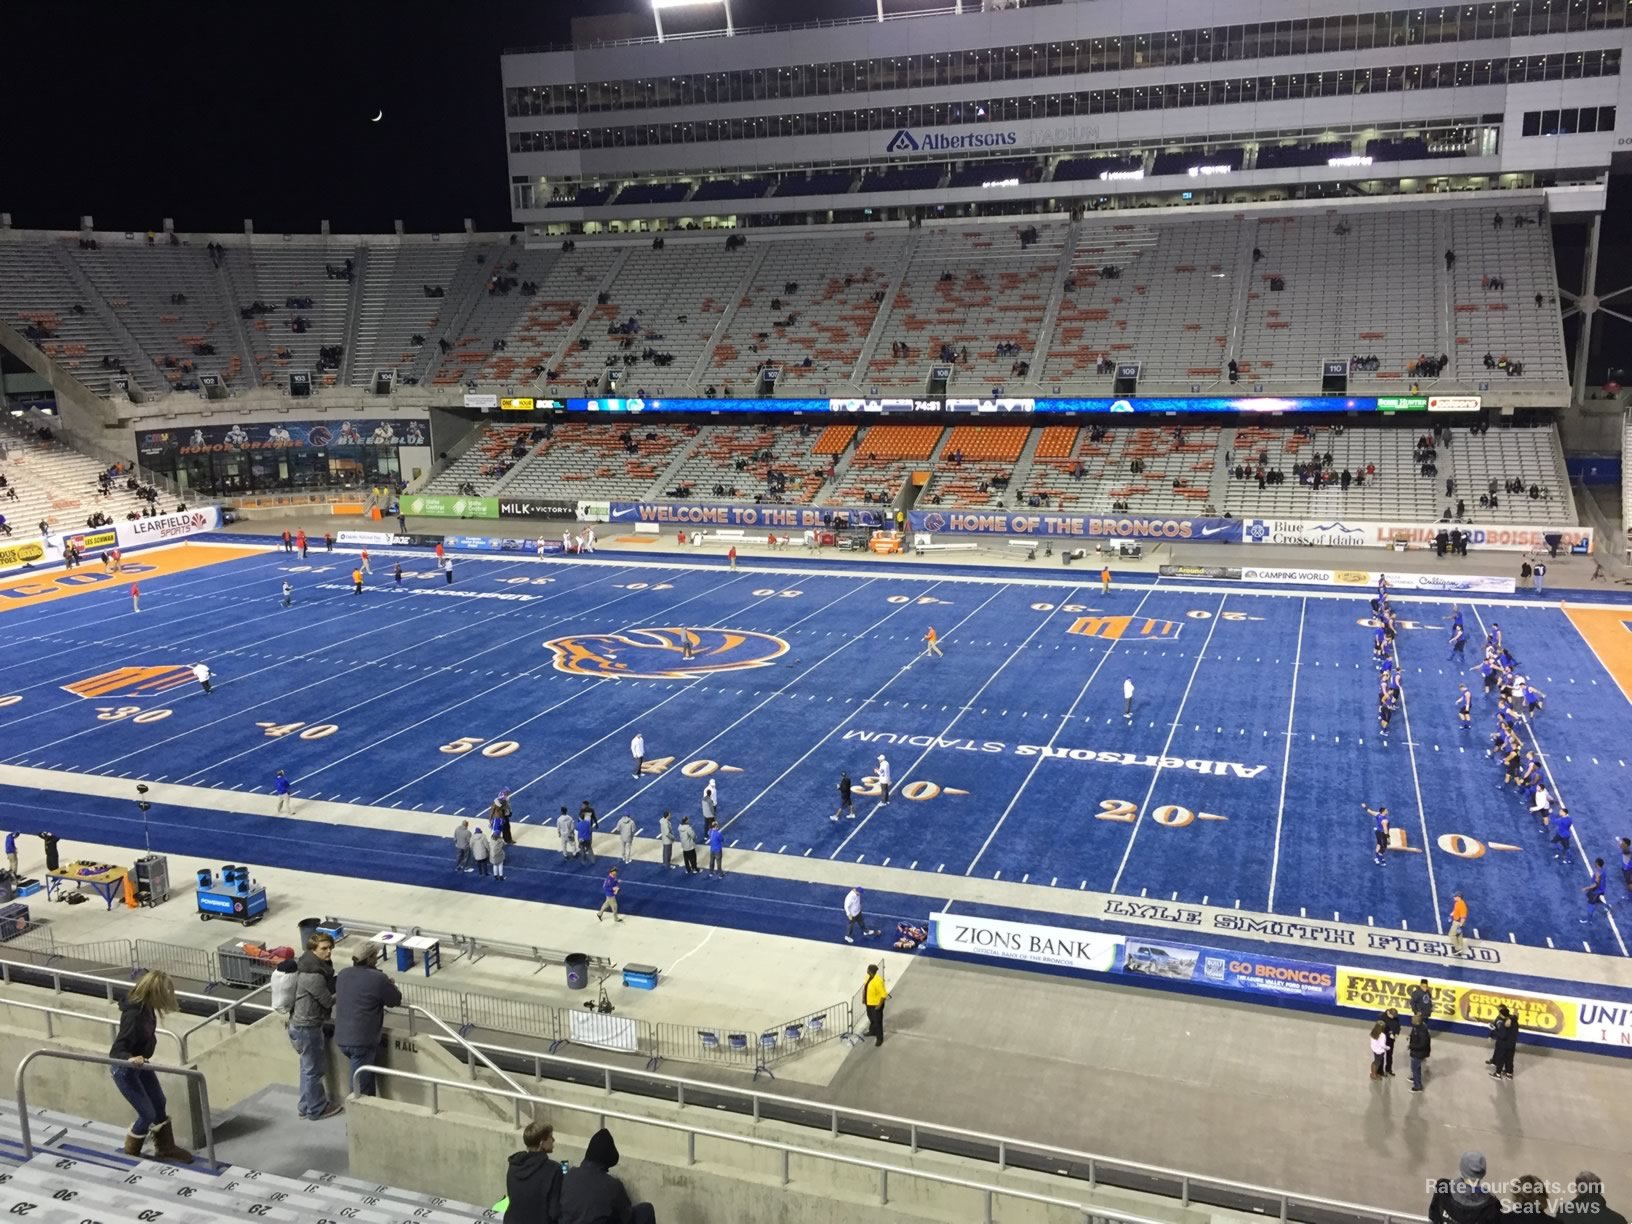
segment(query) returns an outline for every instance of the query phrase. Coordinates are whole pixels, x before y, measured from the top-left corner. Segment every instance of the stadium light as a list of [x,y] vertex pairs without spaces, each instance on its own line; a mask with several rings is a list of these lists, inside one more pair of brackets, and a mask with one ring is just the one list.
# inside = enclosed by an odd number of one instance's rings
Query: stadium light
[[656,26],[657,38],[660,43],[666,40],[662,22],[662,14],[664,10],[685,8],[718,6],[723,10],[725,19],[725,32],[727,36],[734,36],[734,27],[729,0],[650,0]]

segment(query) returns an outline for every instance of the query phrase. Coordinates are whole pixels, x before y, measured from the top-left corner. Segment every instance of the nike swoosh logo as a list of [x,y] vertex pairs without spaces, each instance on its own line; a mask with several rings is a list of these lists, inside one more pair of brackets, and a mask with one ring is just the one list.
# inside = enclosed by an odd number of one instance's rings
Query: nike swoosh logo
[[614,511],[610,514],[610,518],[614,520],[633,517],[639,512],[636,508],[628,508],[622,511]]
[[1211,536],[1229,529],[1225,526],[1217,526],[1215,527],[1201,527],[1201,536],[1206,537]]

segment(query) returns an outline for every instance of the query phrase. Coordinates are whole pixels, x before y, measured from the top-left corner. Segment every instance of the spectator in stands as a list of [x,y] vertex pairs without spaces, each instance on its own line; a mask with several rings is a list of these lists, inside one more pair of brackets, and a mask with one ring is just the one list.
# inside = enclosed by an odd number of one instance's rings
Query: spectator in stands
[[649,1203],[633,1204],[622,1182],[609,1172],[619,1163],[619,1155],[613,1136],[603,1127],[593,1135],[586,1149],[583,1162],[569,1171],[562,1182],[560,1197],[560,1224],[655,1224],[655,1211]]
[[149,1133],[153,1134],[156,1158],[191,1164],[193,1155],[175,1143],[166,1100],[157,1074],[145,1066],[156,1050],[159,1015],[179,1011],[176,993],[167,973],[150,969],[137,981],[121,1004],[118,1030],[107,1057],[123,1062],[111,1071],[115,1085],[136,1112],[136,1121],[125,1136],[124,1153],[139,1158]]
[[298,1106],[301,1116],[309,1120],[328,1118],[342,1111],[343,1105],[328,1099],[325,1082],[328,1038],[325,1030],[333,1015],[335,974],[331,964],[335,941],[327,934],[317,933],[308,938],[306,950],[298,960],[296,997],[288,1028],[290,1040],[300,1059],[300,1094]]
[[1478,1152],[1466,1152],[1460,1157],[1458,1178],[1438,1181],[1428,1209],[1430,1224],[1497,1224],[1503,1213],[1501,1204],[1482,1184],[1486,1171],[1485,1156]]
[[1444,253],[1445,267],[1447,271],[1453,270],[1456,260],[1456,256],[1454,250],[1448,248]]
[[1626,1217],[1610,1208],[1603,1194],[1602,1180],[1596,1172],[1582,1171],[1577,1173],[1573,1183],[1576,1193],[1572,1200],[1558,1204],[1557,1215],[1560,1220],[1579,1221],[1583,1224],[1626,1224]]
[[374,1077],[370,1074],[358,1075],[360,1068],[383,1060],[384,1010],[402,1005],[402,995],[393,981],[377,967],[380,945],[370,944],[352,959],[352,965],[336,974],[334,989],[334,1041],[349,1060],[352,1082],[358,1095],[375,1096]]
[[506,1206],[503,1218],[504,1224],[557,1224],[561,1219],[561,1196],[564,1173],[560,1162],[553,1157],[555,1143],[552,1125],[535,1120],[525,1128],[522,1135],[524,1150],[510,1155],[506,1175]]

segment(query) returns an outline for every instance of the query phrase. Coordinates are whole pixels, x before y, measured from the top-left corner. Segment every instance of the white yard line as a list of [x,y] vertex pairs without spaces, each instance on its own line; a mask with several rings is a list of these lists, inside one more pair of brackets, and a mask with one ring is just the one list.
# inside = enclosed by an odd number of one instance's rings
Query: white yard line
[[1303,598],[1300,602],[1300,618],[1292,682],[1281,783],[1276,815],[1274,848],[1267,904],[1267,912],[1274,913],[1278,874],[1279,860],[1295,713],[1297,687],[1301,665],[1301,654],[1307,606],[1307,600]]
[[[1045,751],[1037,756],[1024,778],[963,874],[969,877],[992,843],[1044,761],[1049,757]],[[1046,747],[1052,748],[1056,740],[1069,724],[1077,706],[1122,639],[1112,640],[1096,663],[1089,676],[1049,740]],[[1153,586],[1141,599],[1132,615],[1138,616],[1150,595],[1156,591]]]
[[[1194,663],[1161,754],[1161,761],[1165,762],[1169,755],[1172,743],[1182,722],[1184,708],[1217,626],[1221,622],[1227,594],[1212,615],[1208,632]],[[1113,894],[1119,891],[1119,886],[1141,827],[1145,822],[1148,809],[1161,775],[1163,765],[1158,763],[1138,812],[1110,890]]]

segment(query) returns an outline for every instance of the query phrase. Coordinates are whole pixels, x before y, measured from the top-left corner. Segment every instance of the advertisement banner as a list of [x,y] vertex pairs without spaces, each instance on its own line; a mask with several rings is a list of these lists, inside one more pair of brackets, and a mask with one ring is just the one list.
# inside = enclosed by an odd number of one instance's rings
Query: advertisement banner
[[1557,537],[1559,550],[1588,555],[1593,550],[1592,528],[1524,524],[1426,523],[1404,523],[1334,519],[1318,520],[1298,520],[1267,518],[1242,519],[1242,540],[1252,544],[1293,545],[1316,547],[1391,547],[1401,539],[1411,547],[1433,548],[1439,533],[1460,530],[1467,536],[1470,549],[1502,551],[1546,551],[1549,537]]
[[[213,530],[220,526],[220,510],[211,506],[116,523],[113,529],[118,546],[123,549],[160,543]],[[89,535],[106,535],[104,531]]]
[[498,499],[498,518],[550,519],[575,519],[577,515],[577,503],[566,501],[550,501],[531,499]]
[[1242,542],[1242,520],[1213,518],[1174,518],[1131,516],[1096,516],[1043,512],[980,510],[948,510],[912,511],[908,516],[911,531],[938,534],[979,534],[1087,538],[1224,543]]
[[45,539],[36,538],[21,540],[14,542],[8,539],[0,543],[0,571],[29,566],[48,560],[48,548]]
[[[1577,1038],[1578,1004],[1576,1000],[1428,978],[1428,988],[1433,998],[1433,1018],[1483,1027],[1495,1020],[1498,1007],[1504,1004],[1517,1016],[1521,1031],[1568,1039]],[[1337,966],[1336,1004],[1340,1007],[1376,1012],[1393,1006],[1404,1016],[1410,1016],[1409,992],[1418,984],[1418,977]]]
[[342,545],[355,545],[365,547],[382,547],[409,543],[409,537],[383,532],[342,530],[336,534],[336,542]]
[[1348,570],[1315,570],[1287,568],[1243,567],[1238,574],[1243,580],[1284,585],[1330,585],[1374,588],[1385,572],[1391,589],[1433,592],[1497,594],[1510,594],[1516,591],[1515,579],[1490,576]]
[[579,520],[590,522],[605,522],[610,521],[612,507],[610,502],[594,501],[578,501],[577,506],[577,516]]
[[463,397],[463,407],[471,409],[484,409],[488,410],[497,409],[499,402],[499,397],[495,394],[466,392]]
[[1227,950],[1128,938],[1121,967],[1123,971],[1173,981],[1188,981],[1231,990],[1275,995],[1331,1004],[1335,997],[1336,970],[1335,966],[1236,953]]
[[407,517],[433,517],[467,519],[497,519],[499,515],[498,499],[489,497],[468,497],[457,495],[408,494],[399,499],[400,513]]
[[[700,399],[696,398],[569,398],[564,402],[567,412],[634,414],[649,412],[730,414],[819,413],[901,416],[919,414],[1102,414],[1179,413],[1276,415],[1303,413],[1427,413],[1431,408],[1429,396],[1366,397],[1362,396],[1277,397],[1257,395],[1249,396],[986,398],[913,397]],[[1478,409],[1477,397],[1440,397],[1438,411],[1472,412]]]
[[396,419],[354,418],[337,421],[285,420],[135,430],[137,453],[146,460],[176,453],[183,455],[250,450],[323,448],[360,445],[428,446],[428,425],[425,419]]
[[[720,503],[642,503],[612,502],[606,508],[610,522],[642,522],[691,526],[756,529],[772,532],[811,529],[834,526],[836,522],[854,525],[880,526],[883,521],[880,510],[826,507],[822,508]],[[595,508],[597,503],[579,503],[580,517],[595,519],[584,510]]]
[[1243,570],[1238,567],[1192,565],[1164,565],[1158,567],[1159,576],[1166,577],[1239,580],[1243,577]]
[[1113,971],[1124,943],[1120,937],[1072,929],[935,912],[930,917],[930,946],[952,953],[986,956],[1102,973]]

